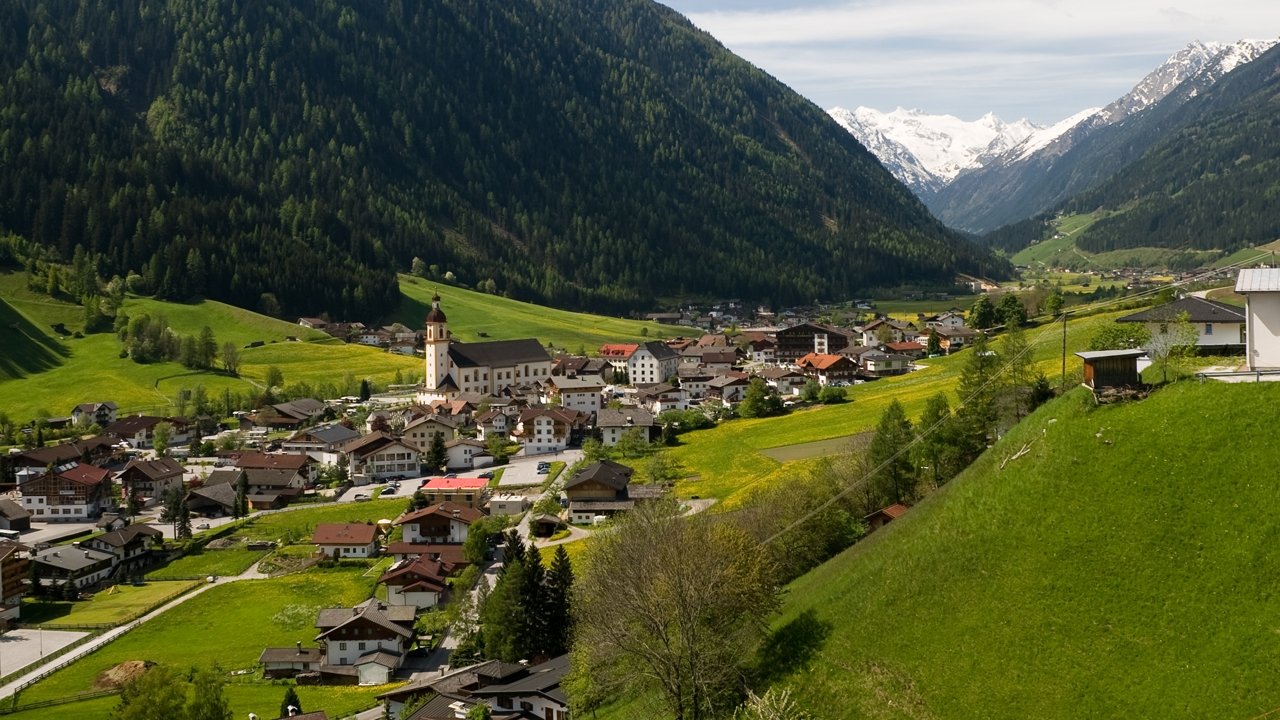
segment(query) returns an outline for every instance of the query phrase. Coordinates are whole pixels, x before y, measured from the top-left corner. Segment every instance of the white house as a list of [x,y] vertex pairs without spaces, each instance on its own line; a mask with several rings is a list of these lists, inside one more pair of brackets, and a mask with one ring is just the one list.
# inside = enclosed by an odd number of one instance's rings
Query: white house
[[411,605],[390,605],[373,598],[353,608],[333,608],[321,610],[315,624],[321,632],[315,639],[323,644],[325,661],[320,670],[322,674],[355,675],[359,685],[385,684],[390,681],[394,671],[401,666],[415,636],[413,628],[417,608]]
[[656,341],[650,341],[639,345],[627,360],[628,379],[632,385],[654,384],[663,382],[675,376],[680,363],[680,355],[664,343]]
[[617,444],[622,436],[633,429],[639,428],[646,441],[651,441],[654,424],[654,416],[644,408],[636,407],[629,407],[616,410],[607,408],[599,411],[595,425],[600,431],[603,444],[611,447]]
[[1246,297],[1246,318],[1245,331],[1247,366],[1250,370],[1280,369],[1280,268],[1253,268],[1240,270],[1235,290]]
[[446,466],[451,470],[468,470],[493,464],[493,457],[489,452],[485,443],[475,439],[459,438],[445,443],[446,459]]
[[319,426],[300,431],[282,443],[282,449],[287,453],[305,454],[323,465],[333,466],[338,464],[342,446],[360,437],[356,431],[339,424]]
[[520,415],[518,423],[512,437],[518,440],[523,447],[525,455],[531,455],[551,453],[562,451],[569,445],[574,428],[584,423],[585,416],[574,410],[550,408],[524,410]]
[[554,376],[547,381],[547,392],[543,402],[548,402],[558,397],[560,407],[568,409],[576,410],[590,414],[603,408],[603,391],[606,384],[597,376],[582,376],[572,377]]
[[[1193,296],[1186,296],[1173,302],[1143,310],[1117,319],[1117,323],[1142,323],[1154,339],[1169,332],[1169,325],[1185,318],[1196,330],[1196,346],[1215,352],[1237,351],[1246,344],[1246,312],[1237,306]],[[1242,275],[1248,270],[1241,270]]]
[[451,502],[442,502],[401,516],[395,523],[403,528],[403,542],[411,544],[460,544],[466,541],[470,524],[486,516],[478,509]]
[[436,436],[440,437],[444,443],[457,438],[456,423],[448,418],[437,415],[428,415],[412,421],[405,426],[402,437],[404,441],[412,445],[424,454],[429,452]]
[[399,561],[378,579],[378,583],[385,585],[387,589],[387,603],[391,605],[408,605],[420,609],[437,607],[446,592],[445,570],[441,562],[424,556],[419,556],[415,559]]
[[418,476],[420,469],[420,450],[383,432],[376,432],[343,445],[343,451],[347,456],[349,469],[352,477],[368,481],[374,481],[397,475],[408,476]]
[[320,552],[327,556],[335,558],[367,558],[377,555],[377,539],[378,529],[376,525],[360,523],[321,523],[316,526],[312,540]]

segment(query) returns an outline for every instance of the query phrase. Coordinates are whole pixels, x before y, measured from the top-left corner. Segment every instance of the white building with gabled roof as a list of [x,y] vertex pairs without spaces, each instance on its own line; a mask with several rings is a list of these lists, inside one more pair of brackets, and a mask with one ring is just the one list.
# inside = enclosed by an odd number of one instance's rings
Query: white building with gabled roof
[[533,382],[540,382],[550,377],[552,360],[545,348],[535,339],[506,340],[474,343],[466,343],[452,339],[444,312],[440,309],[440,295],[434,295],[432,301],[432,308],[425,320],[424,360],[425,364],[424,381],[418,392],[417,401],[422,404],[452,399],[464,393],[478,393],[484,395],[497,395],[507,388]]
[[1246,356],[1248,370],[1269,370],[1280,369],[1280,268],[1249,268],[1240,270],[1234,292],[1246,297],[1245,322]]

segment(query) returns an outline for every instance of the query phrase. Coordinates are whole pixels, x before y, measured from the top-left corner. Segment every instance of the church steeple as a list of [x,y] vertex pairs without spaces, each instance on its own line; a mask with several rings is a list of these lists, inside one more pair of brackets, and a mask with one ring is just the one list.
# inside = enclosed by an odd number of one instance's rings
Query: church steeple
[[425,365],[424,384],[427,391],[438,389],[448,376],[450,370],[448,356],[450,339],[446,316],[440,307],[440,297],[437,292],[432,299],[432,308],[425,318],[425,340],[424,347]]
[[446,314],[440,308],[441,299],[438,293],[433,295],[432,302],[432,308],[428,313],[425,320],[426,339],[428,343],[439,340],[449,340]]

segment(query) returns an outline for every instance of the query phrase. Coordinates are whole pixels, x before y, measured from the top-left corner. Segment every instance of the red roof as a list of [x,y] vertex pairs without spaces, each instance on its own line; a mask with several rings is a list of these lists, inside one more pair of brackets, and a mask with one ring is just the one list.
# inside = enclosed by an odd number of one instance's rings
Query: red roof
[[429,490],[462,489],[482,489],[486,487],[488,483],[487,479],[479,478],[457,478],[437,477],[430,479],[422,485],[422,489]]
[[796,362],[797,367],[810,367],[821,370],[828,369],[840,363],[847,363],[852,364],[852,362],[847,356],[826,354],[808,353]]
[[905,513],[909,508],[904,505],[895,503],[878,511],[872,515],[882,515],[890,519],[896,519]]
[[903,342],[886,343],[885,347],[896,352],[924,350],[925,346],[920,343],[911,341],[907,341]]
[[628,358],[638,350],[639,344],[606,344],[601,346],[600,352],[600,356],[606,358],[619,358],[624,359]]
[[83,464],[79,464],[58,474],[62,478],[75,482],[87,485],[96,485],[101,483],[107,479],[110,475],[110,471],[90,465]]
[[376,525],[360,523],[322,523],[317,525],[312,540],[316,545],[367,545],[374,542],[378,529]]

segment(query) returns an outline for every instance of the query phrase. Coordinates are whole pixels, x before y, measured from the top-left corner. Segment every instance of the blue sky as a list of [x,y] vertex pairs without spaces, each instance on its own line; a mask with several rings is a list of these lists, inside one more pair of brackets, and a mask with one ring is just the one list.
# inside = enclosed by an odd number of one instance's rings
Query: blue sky
[[719,39],[725,45],[823,107],[864,105],[887,111],[899,106],[973,119],[991,110],[1007,121],[1025,117],[1042,124],[1053,123],[1087,107],[1104,105],[1123,94],[1160,62],[1193,40],[1230,42],[1243,38],[1280,37],[1280,0],[1158,1],[1154,0],[661,0]]

